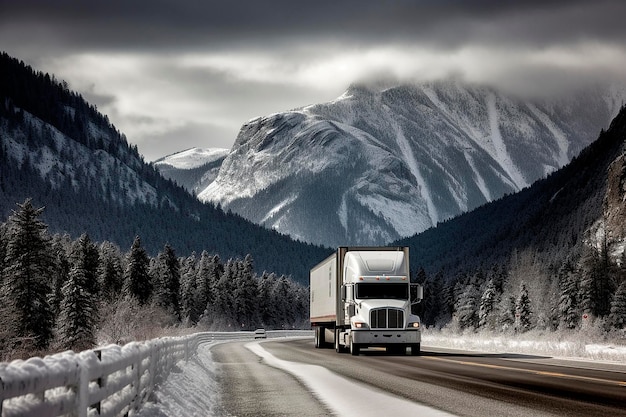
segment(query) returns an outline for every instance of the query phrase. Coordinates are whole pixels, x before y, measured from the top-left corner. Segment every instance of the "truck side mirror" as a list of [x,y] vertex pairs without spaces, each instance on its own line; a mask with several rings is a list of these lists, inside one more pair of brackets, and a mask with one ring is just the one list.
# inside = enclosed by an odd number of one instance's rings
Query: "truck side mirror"
[[412,290],[414,288],[415,293],[415,297],[413,301],[412,300],[412,304],[417,304],[421,302],[423,298],[423,286],[419,284],[415,283],[411,284],[411,286]]
[[341,292],[341,301],[344,302],[346,301],[346,286],[344,285],[342,285],[340,290]]

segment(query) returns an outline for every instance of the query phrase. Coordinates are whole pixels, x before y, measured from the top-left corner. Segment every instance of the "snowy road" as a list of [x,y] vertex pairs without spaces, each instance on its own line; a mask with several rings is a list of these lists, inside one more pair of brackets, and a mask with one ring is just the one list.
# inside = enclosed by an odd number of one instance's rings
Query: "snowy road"
[[327,349],[314,349],[312,338],[262,342],[236,342],[215,346],[212,351],[216,362],[221,364],[222,406],[233,415],[410,415],[432,416],[445,415],[437,410],[460,416],[626,416],[626,366],[566,361],[530,355],[477,354],[424,347],[422,357],[391,356],[379,350],[369,350],[357,358]]

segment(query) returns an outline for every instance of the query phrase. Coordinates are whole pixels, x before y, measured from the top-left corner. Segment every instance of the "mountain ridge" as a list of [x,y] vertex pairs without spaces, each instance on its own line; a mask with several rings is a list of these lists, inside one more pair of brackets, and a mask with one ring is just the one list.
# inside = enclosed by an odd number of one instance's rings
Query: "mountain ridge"
[[190,148],[155,160],[153,165],[164,177],[175,182],[187,190],[191,193],[196,194],[204,189],[217,177],[221,164],[229,152],[229,149],[215,148],[209,148],[205,149],[195,148]]
[[443,221],[500,197],[520,190],[564,165],[596,136],[600,129],[607,126],[626,96],[622,89],[574,95],[560,100],[530,102],[507,96],[485,86],[467,86],[456,81],[377,88],[357,83],[333,101],[254,119],[244,124],[230,153],[225,159],[215,180],[198,195],[201,200],[214,202],[254,222],[309,242],[331,246],[350,244],[383,244],[423,231]]

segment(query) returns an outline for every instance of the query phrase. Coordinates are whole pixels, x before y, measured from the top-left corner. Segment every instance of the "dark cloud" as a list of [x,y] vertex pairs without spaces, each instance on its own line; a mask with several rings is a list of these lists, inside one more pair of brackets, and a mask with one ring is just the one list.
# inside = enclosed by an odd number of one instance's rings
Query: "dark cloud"
[[434,1],[398,0],[394,1],[334,0],[320,0],[313,2],[300,2],[289,0],[260,1],[256,0],[224,2],[208,1],[167,1],[163,0],[87,2],[83,0],[21,0],[3,2],[0,12],[0,26],[23,27],[20,35],[33,40],[44,33],[50,36],[40,39],[42,44],[58,42],[78,48],[155,49],[225,47],[241,44],[264,45],[308,41],[312,39],[334,40],[351,44],[398,42],[416,42],[453,48],[469,42],[503,43],[507,42],[537,45],[592,39],[603,41],[623,42],[626,38],[626,25],[621,21],[626,14],[626,1],[499,1],[495,0],[463,1]]
[[0,0],[0,48],[39,70],[54,73],[58,79],[65,79],[101,111],[152,159],[186,147],[231,146],[241,125],[250,118],[328,100],[340,95],[351,82],[387,76],[404,80],[439,78],[453,74],[473,82],[488,83],[520,92],[543,92],[600,79],[624,80],[626,61],[626,2],[621,0],[538,0],[516,1],[488,0],[319,0],[312,2],[293,1],[125,0],[94,1],[76,0]]

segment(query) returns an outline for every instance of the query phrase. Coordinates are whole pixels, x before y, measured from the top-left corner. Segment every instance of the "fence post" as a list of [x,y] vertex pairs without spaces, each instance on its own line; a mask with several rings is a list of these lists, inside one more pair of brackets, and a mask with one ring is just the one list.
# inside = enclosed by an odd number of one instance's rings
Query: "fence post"
[[88,413],[89,399],[89,375],[88,368],[84,362],[82,358],[76,355],[76,364],[79,368],[79,373],[77,394],[78,396],[76,403],[78,408],[76,415],[79,417],[87,417]]
[[[100,391],[106,383],[106,376],[102,375],[97,379],[97,384],[99,388]],[[102,358],[102,351],[99,349],[95,350],[94,351],[94,352],[98,360],[99,364],[101,364]],[[97,412],[99,416],[101,413],[101,402],[99,401],[93,406]]]

